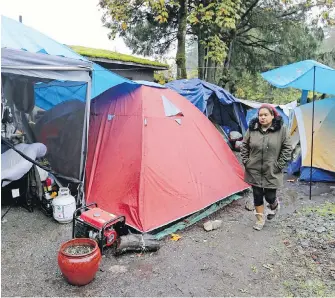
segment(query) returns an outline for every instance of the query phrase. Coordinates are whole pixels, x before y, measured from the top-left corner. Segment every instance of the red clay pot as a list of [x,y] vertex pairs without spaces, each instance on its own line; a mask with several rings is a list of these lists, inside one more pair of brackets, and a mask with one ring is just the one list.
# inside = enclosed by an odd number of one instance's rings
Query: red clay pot
[[[101,253],[99,248],[97,242],[91,239],[87,238],[76,238],[63,243],[58,253],[58,264],[62,273],[65,278],[70,284],[78,286],[82,286],[87,284],[91,282],[94,278],[97,271],[99,267],[101,259]],[[76,245],[88,245],[94,248],[90,253],[78,255],[74,255],[66,253],[65,250],[67,247]]]

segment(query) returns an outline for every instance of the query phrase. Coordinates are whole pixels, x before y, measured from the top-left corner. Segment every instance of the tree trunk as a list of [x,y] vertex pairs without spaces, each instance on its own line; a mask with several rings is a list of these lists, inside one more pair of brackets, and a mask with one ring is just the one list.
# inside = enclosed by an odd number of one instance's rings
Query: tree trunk
[[198,75],[199,79],[204,80],[205,78],[205,47],[201,42],[203,39],[203,29],[199,27],[198,32]]
[[208,77],[208,56],[207,58],[208,49],[205,48],[205,52],[204,67],[204,80],[206,81]]
[[188,0],[179,0],[180,8],[179,7],[178,18],[178,24],[177,41],[178,41],[176,58],[177,70],[177,79],[186,78],[187,78],[186,65],[186,40],[187,18],[187,14]]
[[115,253],[117,255],[130,251],[156,251],[160,249],[160,243],[153,235],[147,234],[129,234],[120,237],[120,242],[117,248]]
[[230,89],[230,84],[229,86],[230,80],[230,76],[229,69],[231,65],[231,61],[233,53],[234,48],[233,46],[235,35],[230,39],[230,43],[228,40],[227,43],[229,43],[228,52],[223,64],[223,66],[221,72],[221,77],[218,84],[223,88]]
[[229,69],[230,68],[231,60],[234,48],[234,42],[235,34],[234,37],[231,39],[228,50],[227,57],[226,57],[224,65],[226,69]]
[[209,58],[208,60],[207,73],[207,82],[211,83],[215,83],[215,64],[213,60]]

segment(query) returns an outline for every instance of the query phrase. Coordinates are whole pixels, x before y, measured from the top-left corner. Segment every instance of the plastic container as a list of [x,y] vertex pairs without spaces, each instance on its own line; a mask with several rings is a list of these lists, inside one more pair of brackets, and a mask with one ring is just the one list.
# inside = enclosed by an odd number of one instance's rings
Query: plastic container
[[68,188],[60,188],[58,194],[56,198],[52,200],[53,211],[53,215],[54,219],[60,223],[70,223],[73,219],[73,214],[76,209],[76,204],[75,197],[71,196],[70,192]]
[[46,190],[48,191],[52,191],[51,190],[52,181],[51,178],[48,177],[45,181],[46,186]]

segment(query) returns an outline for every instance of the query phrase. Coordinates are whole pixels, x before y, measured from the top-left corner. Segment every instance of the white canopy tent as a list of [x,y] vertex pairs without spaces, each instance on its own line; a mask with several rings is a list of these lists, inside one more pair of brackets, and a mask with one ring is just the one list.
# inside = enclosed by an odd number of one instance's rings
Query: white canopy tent
[[[72,181],[83,182],[86,156],[86,152],[91,91],[91,81],[92,62],[58,56],[56,56],[40,53],[33,53],[21,50],[1,48],[1,63],[2,95],[6,102],[10,102],[19,115],[23,118],[30,113],[36,108],[33,89],[35,84],[39,82],[48,82],[53,80],[57,80],[64,83],[69,81],[78,82],[84,82],[87,86],[86,99],[86,103],[81,103],[75,110],[71,110],[70,102],[62,103],[64,108],[58,107],[58,114],[55,115],[55,111],[47,111],[43,117],[48,118],[40,123],[40,131],[43,131],[45,142],[38,140],[28,140],[31,142],[43,142],[48,148],[51,168],[64,177],[69,177]],[[67,110],[67,114],[73,113],[74,116],[80,113],[80,120],[75,120],[76,117],[72,117],[72,122],[63,123],[63,127],[57,127],[61,121],[55,121],[53,127],[58,131],[58,135],[47,135],[50,131],[50,126],[47,122],[51,122],[57,117],[61,118]],[[66,163],[68,152],[74,150],[67,144],[72,135],[77,136],[76,143],[77,155],[76,160],[71,167]],[[25,118],[25,133],[29,134],[30,128]],[[64,133],[65,124],[69,132]],[[72,126],[73,121],[77,121],[76,125]],[[48,128],[43,130],[43,125]],[[62,109],[62,114],[59,114]],[[78,128],[81,129],[79,133]]]

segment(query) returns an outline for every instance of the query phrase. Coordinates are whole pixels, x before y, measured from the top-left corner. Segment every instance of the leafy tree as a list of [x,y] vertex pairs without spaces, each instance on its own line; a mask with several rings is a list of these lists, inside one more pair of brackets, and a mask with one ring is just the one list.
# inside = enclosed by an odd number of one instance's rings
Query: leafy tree
[[[98,5],[103,9],[104,13],[102,20],[105,27],[110,29],[109,37],[114,38],[117,34],[126,39],[126,44],[133,49],[139,44],[139,49],[133,51],[136,53],[150,54],[154,52],[160,54],[165,53],[175,39],[178,43],[177,47],[176,62],[178,69],[178,76],[183,78],[187,76],[186,71],[185,51],[186,43],[186,33],[188,0],[172,0],[168,1],[160,0],[132,0],[128,1],[118,0],[100,0]],[[153,49],[152,42],[157,43]],[[141,42],[145,39],[145,43]]]
[[177,76],[183,78],[187,77],[186,68],[186,35],[191,34],[195,35],[202,34],[202,39],[200,39],[200,48],[206,50],[206,57],[202,55],[199,61],[206,58],[209,64],[216,64],[224,58],[225,53],[225,46],[220,37],[221,32],[226,28],[233,28],[235,25],[235,20],[238,16],[239,4],[241,0],[228,0],[224,1],[216,0],[177,0],[173,1],[155,0],[135,0],[131,1],[113,0],[100,0],[99,3],[104,12],[103,21],[104,25],[111,30],[109,37],[113,38],[118,34],[125,39],[126,45],[133,49],[134,53],[146,55],[161,55],[168,51],[173,43],[177,40],[177,52],[176,56],[177,72]]
[[175,79],[170,69],[166,71],[158,71],[154,73],[154,80],[155,82],[160,84],[163,85]]
[[[178,77],[183,78],[187,77],[186,64],[191,65],[184,55],[192,53],[193,61],[197,55],[198,76],[203,79],[220,84],[234,92],[247,94],[253,98],[267,98],[271,101],[277,101],[276,92],[262,85],[256,73],[299,60],[313,58],[329,62],[334,61],[334,49],[320,51],[320,46],[324,36],[324,27],[334,24],[334,11],[335,1],[331,0],[178,0],[171,1],[157,0],[132,0],[128,1],[114,0],[100,0],[100,5],[105,13],[103,19],[104,25],[111,29],[110,37],[119,34],[134,53],[146,55],[164,55],[177,41],[177,51],[176,60]],[[186,46],[186,40],[190,40],[193,45],[187,51]],[[192,66],[188,75],[196,76],[196,71]],[[252,88],[245,82],[250,81],[250,76],[253,76]],[[260,91],[257,96],[251,92],[257,87]],[[294,93],[287,92],[287,97],[295,97]],[[310,13],[312,9],[318,12],[316,16]],[[195,52],[194,41],[197,47]]]
[[222,63],[227,58],[228,45],[224,37],[226,32],[231,30],[235,30],[237,21],[240,17],[240,13],[244,10],[241,9],[241,0],[229,0],[223,1],[217,0],[213,1],[205,0],[200,0],[193,3],[189,18],[189,22],[192,28],[192,32],[196,35],[198,43],[198,58],[199,76],[201,79],[205,79],[211,82],[215,82],[216,71],[216,67]]
[[301,96],[301,91],[294,89],[290,88],[282,89],[276,88],[272,86],[263,79],[259,73],[255,74],[246,71],[241,74],[239,79],[236,84],[236,89],[235,96],[239,98],[262,102],[271,103],[283,104],[291,102],[295,100],[299,100]]

